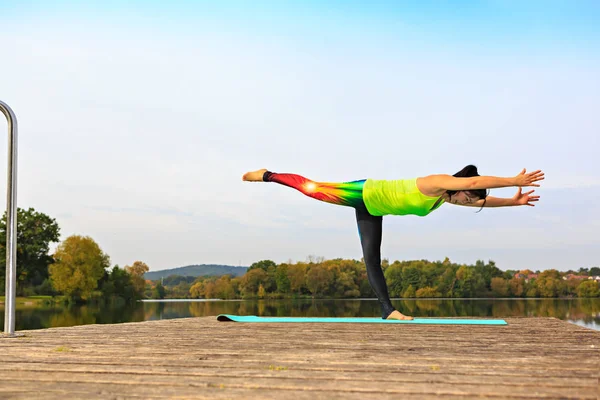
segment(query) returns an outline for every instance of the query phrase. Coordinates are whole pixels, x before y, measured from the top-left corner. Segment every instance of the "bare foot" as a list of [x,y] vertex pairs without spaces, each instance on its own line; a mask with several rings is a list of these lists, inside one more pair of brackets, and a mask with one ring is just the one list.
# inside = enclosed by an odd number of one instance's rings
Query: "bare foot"
[[243,176],[242,180],[245,181],[263,182],[263,174],[268,170],[266,169],[258,169],[260,170],[245,173]]
[[400,312],[396,310],[392,312],[386,319],[401,320],[413,320],[413,317],[409,316],[406,316],[400,313]]

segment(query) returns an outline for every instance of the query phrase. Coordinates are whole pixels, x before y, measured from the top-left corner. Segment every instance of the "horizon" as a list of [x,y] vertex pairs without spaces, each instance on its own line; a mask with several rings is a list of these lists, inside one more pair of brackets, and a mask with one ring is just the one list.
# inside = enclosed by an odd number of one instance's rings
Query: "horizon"
[[[17,206],[31,208],[58,220],[62,239],[77,234],[92,237],[116,266],[132,265],[136,259],[147,264],[152,272],[192,264],[200,258],[210,264],[240,265],[268,259],[278,263],[309,257],[362,259],[353,209],[318,202],[282,185],[241,182],[242,173],[260,168],[301,174],[313,180],[334,182],[361,179],[402,179],[438,173],[452,174],[469,164],[476,164],[482,175],[516,176],[523,168],[544,170],[546,178],[535,192],[542,197],[535,207],[484,208],[481,212],[468,207],[442,206],[426,218],[384,216],[382,260],[445,259],[464,264],[493,260],[499,268],[566,271],[600,266],[600,179],[597,161],[600,91],[600,2],[529,2],[465,1],[448,5],[431,2],[375,3],[306,0],[292,3],[227,1],[130,2],[98,1],[84,2],[35,0],[25,3],[0,3],[0,29],[7,56],[0,65],[0,96],[16,113],[19,129]],[[511,197],[517,188],[492,189],[491,196]],[[0,153],[7,154],[7,141],[0,141]],[[0,130],[6,130],[6,121],[0,117]]]

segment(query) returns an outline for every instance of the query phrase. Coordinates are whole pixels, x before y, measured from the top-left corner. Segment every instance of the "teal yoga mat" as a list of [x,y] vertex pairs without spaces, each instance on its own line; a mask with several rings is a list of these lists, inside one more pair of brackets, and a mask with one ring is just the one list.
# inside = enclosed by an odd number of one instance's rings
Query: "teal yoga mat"
[[269,317],[247,316],[240,316],[234,315],[222,314],[217,316],[217,321],[228,322],[259,323],[373,323],[396,324],[437,324],[460,325],[507,325],[506,321],[499,319],[463,319],[417,318],[410,320],[384,320],[380,318],[333,318],[323,317],[319,318],[313,317]]

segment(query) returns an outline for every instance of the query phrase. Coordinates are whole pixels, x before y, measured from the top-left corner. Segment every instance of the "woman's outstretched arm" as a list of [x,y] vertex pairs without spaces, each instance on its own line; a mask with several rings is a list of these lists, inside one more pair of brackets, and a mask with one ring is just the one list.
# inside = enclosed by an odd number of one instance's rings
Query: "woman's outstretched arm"
[[479,176],[464,178],[459,178],[449,175],[432,175],[418,179],[418,183],[419,187],[425,194],[438,195],[448,190],[453,190],[457,191],[464,190],[489,189],[515,186],[519,187],[530,186],[538,187],[541,185],[534,183],[544,179],[544,173],[540,170],[528,173],[523,169],[517,176],[513,177]]
[[512,198],[502,198],[487,196],[485,200],[481,199],[469,204],[459,204],[463,206],[478,207],[497,207],[520,206],[524,205],[531,206],[536,206],[532,203],[539,201],[540,196],[536,195],[532,195],[533,190],[523,193],[520,187]]

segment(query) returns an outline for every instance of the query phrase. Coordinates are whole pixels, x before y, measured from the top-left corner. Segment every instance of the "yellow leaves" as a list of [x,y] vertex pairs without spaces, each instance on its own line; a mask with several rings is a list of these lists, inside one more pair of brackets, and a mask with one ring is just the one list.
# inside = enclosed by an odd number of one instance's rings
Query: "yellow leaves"
[[74,235],[69,237],[59,245],[54,255],[55,263],[49,266],[50,279],[55,289],[69,296],[78,296],[85,299],[90,296],[92,292],[97,286],[98,280],[102,278],[105,270],[109,265],[109,257],[104,254],[96,242],[91,237]]
[[132,279],[133,285],[137,293],[143,294],[145,287],[145,281],[143,277],[145,273],[149,271],[148,265],[140,261],[135,261],[132,266],[125,266],[125,270],[130,274]]

